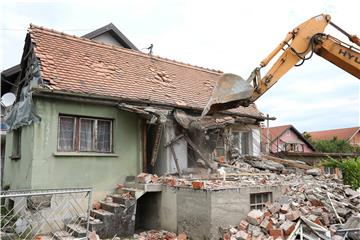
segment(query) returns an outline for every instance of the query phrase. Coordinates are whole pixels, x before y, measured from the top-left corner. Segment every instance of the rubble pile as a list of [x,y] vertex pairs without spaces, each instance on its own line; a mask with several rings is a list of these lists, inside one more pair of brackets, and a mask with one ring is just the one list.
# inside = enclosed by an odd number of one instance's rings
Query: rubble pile
[[163,230],[151,230],[149,231],[143,232],[134,235],[134,238],[140,240],[186,240],[188,239],[186,234],[182,233],[178,235],[172,232],[170,232]]
[[297,234],[305,234],[310,239],[342,239],[345,234],[353,239],[358,240],[360,235],[360,192],[352,190],[349,186],[343,184],[338,180],[331,177],[322,175],[320,176],[305,175],[301,177],[297,177],[299,181],[288,185],[282,197],[273,203],[267,203],[262,210],[254,209],[250,211],[245,219],[241,220],[238,226],[222,229],[224,240],[237,239],[243,240],[248,239],[295,239]]

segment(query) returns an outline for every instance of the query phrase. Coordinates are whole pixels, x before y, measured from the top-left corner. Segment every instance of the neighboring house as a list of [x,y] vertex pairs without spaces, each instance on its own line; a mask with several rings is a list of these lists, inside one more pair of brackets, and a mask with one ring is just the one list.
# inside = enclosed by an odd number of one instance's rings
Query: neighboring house
[[[283,152],[306,153],[310,153],[315,152],[315,148],[311,144],[310,142],[306,140],[303,136],[294,126],[290,125],[285,125],[281,126],[271,127],[269,129],[265,128],[262,128],[262,140],[261,144],[263,153],[266,151],[266,146],[268,139],[270,146],[270,152],[273,153]],[[269,140],[267,137],[267,130],[269,130]]]
[[354,146],[359,146],[360,148],[360,127],[352,127],[350,128],[345,128],[328,130],[320,131],[306,132],[311,136],[311,140],[331,140],[335,138],[339,140],[344,140]]
[[[178,62],[139,52],[125,37],[118,34],[111,28],[91,33],[94,40],[74,36],[32,25],[26,37],[24,49],[16,82],[18,98],[7,120],[10,131],[7,136],[7,141],[14,144],[6,144],[4,184],[13,189],[84,187],[94,187],[94,199],[100,199],[113,190],[117,183],[123,183],[127,176],[135,176],[142,171],[160,174],[177,173],[177,169],[172,151],[164,145],[183,133],[191,140],[208,159],[215,159],[223,156],[227,158],[231,149],[236,148],[243,154],[260,155],[260,129],[259,124],[265,117],[252,105],[246,108],[240,108],[200,119],[198,118],[222,72]],[[181,170],[195,165],[200,157],[193,148],[188,148],[189,141],[182,138],[173,146]],[[19,110],[19,106],[25,107],[25,112]]]

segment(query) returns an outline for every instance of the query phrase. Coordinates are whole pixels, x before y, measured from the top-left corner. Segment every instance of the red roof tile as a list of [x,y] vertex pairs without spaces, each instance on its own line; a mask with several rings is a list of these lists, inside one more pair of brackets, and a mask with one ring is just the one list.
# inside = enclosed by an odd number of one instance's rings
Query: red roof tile
[[349,128],[336,129],[320,131],[309,132],[307,133],[311,135],[311,139],[314,140],[331,140],[335,137],[340,140],[349,140],[356,132],[360,131],[360,127],[353,127]]
[[[127,49],[106,45],[82,38],[31,25],[29,31],[31,40],[35,46],[35,53],[40,62],[42,78],[49,81],[53,88],[60,91],[81,93],[93,95],[117,97],[123,99],[138,101],[145,101],[181,107],[189,107],[201,109],[205,106],[216,82],[220,78],[221,72],[190,65]],[[235,112],[261,117],[261,114],[254,105],[247,108],[238,107]]]
[[[275,140],[279,137],[288,129],[292,127],[292,125],[284,125],[282,126],[270,127],[269,130],[269,134],[270,142],[271,142]],[[267,128],[263,128],[262,131],[262,142],[266,142],[267,136]]]

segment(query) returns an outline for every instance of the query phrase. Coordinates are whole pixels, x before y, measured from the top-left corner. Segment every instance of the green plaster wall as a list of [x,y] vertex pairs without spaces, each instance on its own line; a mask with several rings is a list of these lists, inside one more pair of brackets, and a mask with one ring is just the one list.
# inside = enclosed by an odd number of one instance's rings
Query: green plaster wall
[[4,186],[10,186],[11,189],[27,189],[31,188],[32,168],[33,144],[33,140],[34,130],[33,126],[22,127],[21,134],[21,158],[15,160],[10,158],[12,154],[13,150],[12,148],[13,144],[13,132],[7,133],[6,138],[5,152],[4,165]]
[[[42,118],[41,122],[33,124],[28,128],[33,128],[33,134],[28,136],[27,141],[33,142],[33,154],[31,181],[31,188],[52,188],[75,187],[94,187],[95,199],[102,198],[105,194],[113,191],[117,183],[123,183],[126,176],[135,175],[139,172],[140,166],[140,145],[138,121],[137,115],[119,110],[115,107],[95,104],[56,100],[47,98],[35,98],[36,111]],[[65,156],[57,151],[58,118],[59,114],[66,114],[80,116],[108,118],[113,120],[113,154],[104,154],[98,153],[96,156],[82,155],[82,153],[74,153],[69,156]],[[16,177],[10,176],[13,182]],[[16,173],[17,176],[24,173]]]

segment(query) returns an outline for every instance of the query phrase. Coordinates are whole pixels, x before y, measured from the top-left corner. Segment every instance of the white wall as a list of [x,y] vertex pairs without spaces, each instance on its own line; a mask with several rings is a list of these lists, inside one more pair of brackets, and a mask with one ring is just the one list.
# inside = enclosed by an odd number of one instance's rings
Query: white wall
[[[175,124],[171,121],[167,121],[165,124],[165,128],[163,129],[163,133],[159,151],[158,159],[157,160],[155,169],[155,173],[159,175],[177,173],[177,170],[173,156],[169,147],[165,148],[164,145],[176,137],[175,134]],[[180,139],[173,145],[175,153],[177,157],[180,169],[184,169],[188,167],[187,150],[187,144],[184,139]]]
[[260,142],[261,138],[260,134],[260,130],[259,128],[257,129],[253,129],[251,130],[252,136],[252,155],[255,156],[259,156],[261,151],[261,147]]

